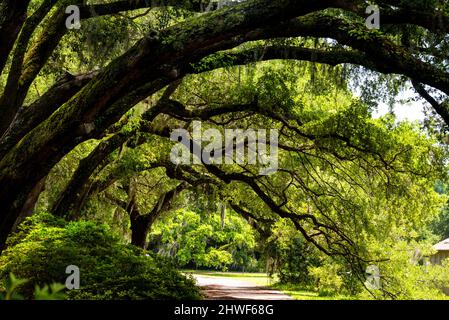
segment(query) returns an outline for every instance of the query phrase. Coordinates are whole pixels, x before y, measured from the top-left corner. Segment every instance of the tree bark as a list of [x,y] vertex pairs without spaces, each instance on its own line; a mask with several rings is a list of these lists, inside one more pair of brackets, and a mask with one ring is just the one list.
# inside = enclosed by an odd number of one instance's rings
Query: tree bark
[[61,217],[66,217],[70,218],[77,215],[80,208],[78,204],[82,202],[83,195],[86,193],[83,191],[87,183],[94,172],[108,156],[122,144],[126,141],[126,135],[120,134],[116,134],[111,137],[100,142],[98,146],[85,158],[80,161],[79,165],[68,184],[55,203],[50,211],[55,215]]
[[152,225],[156,219],[156,216],[144,215],[131,220],[131,244],[144,249],[146,248],[147,237],[150,231]]
[[137,215],[131,216],[132,244],[145,249],[146,247],[146,240],[149,233],[153,224],[156,220],[161,214],[169,209],[172,201],[177,194],[189,186],[187,183],[183,182],[173,189],[165,193],[160,196],[158,201],[150,212],[146,214],[142,215]]
[[19,109],[5,132],[1,135],[0,144],[0,160],[28,133],[46,119],[62,105],[75,95],[85,85],[98,73],[92,71],[91,73],[83,74],[75,76],[68,74],[64,77],[60,79],[38,99],[30,105]]
[[182,182],[181,184],[169,191],[164,193],[161,195],[151,211],[145,214],[141,214],[135,199],[135,194],[131,189],[129,184],[127,187],[129,200],[127,202],[117,199],[110,195],[106,194],[106,196],[111,202],[125,210],[129,214],[131,227],[131,244],[144,249],[146,248],[146,240],[152,226],[159,216],[170,208],[172,201],[177,194],[189,186],[187,182]]
[[15,0],[5,0],[0,3],[0,74],[3,70],[9,54],[14,44],[26,18],[26,13],[30,0],[19,1]]
[[45,185],[47,178],[47,176],[46,176],[38,182],[38,183],[32,190],[28,196],[23,208],[22,209],[19,216],[14,225],[13,228],[12,232],[15,232],[20,223],[22,223],[25,219],[33,214],[38,200],[40,195],[45,189]]

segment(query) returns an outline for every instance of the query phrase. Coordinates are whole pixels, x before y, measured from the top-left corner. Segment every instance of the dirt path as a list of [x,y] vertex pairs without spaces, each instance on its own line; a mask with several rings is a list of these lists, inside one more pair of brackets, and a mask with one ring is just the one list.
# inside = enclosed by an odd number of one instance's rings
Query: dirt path
[[202,288],[206,300],[285,300],[293,300],[290,296],[286,295],[279,291],[257,285],[248,281],[243,281],[231,278],[210,276],[197,275],[193,275],[196,280],[198,285]]

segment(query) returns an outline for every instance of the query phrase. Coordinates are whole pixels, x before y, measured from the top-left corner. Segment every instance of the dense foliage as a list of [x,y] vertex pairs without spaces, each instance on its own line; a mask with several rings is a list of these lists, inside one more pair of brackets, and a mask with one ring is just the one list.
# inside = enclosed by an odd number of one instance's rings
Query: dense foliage
[[[2,297],[41,297],[59,294],[57,283],[64,283],[68,264],[81,267],[82,290],[66,292],[69,299],[176,299],[200,297],[193,281],[182,276],[175,268],[201,268],[218,270],[267,271],[283,283],[298,285],[326,296],[338,295],[389,299],[440,299],[449,279],[446,267],[425,262],[434,252],[431,245],[449,236],[448,184],[449,66],[449,6],[447,0],[281,0],[212,1],[186,0],[153,1],[141,0],[4,0],[0,2],[0,274]],[[230,129],[277,133],[277,149],[264,136],[257,148],[267,148],[255,163],[232,156],[230,163],[204,161],[220,154],[223,148],[212,145],[211,131],[223,135]],[[170,156],[176,142],[169,136],[179,128],[206,136],[204,140],[186,138],[184,150],[191,162],[175,163]],[[395,115],[397,105],[423,108],[423,122],[400,121]],[[381,24],[373,28],[367,25],[367,6],[378,5]],[[76,28],[67,27],[67,5],[80,9],[80,20]],[[379,270],[380,284],[373,287],[366,282],[368,268]],[[249,136],[228,144],[234,152],[238,145],[251,145]],[[191,156],[194,152],[206,155],[201,160]],[[386,104],[390,112],[377,113]]]
[[185,277],[175,270],[173,266],[159,258],[146,255],[143,251],[135,247],[123,244],[105,225],[98,225],[92,222],[75,222],[67,223],[48,214],[34,216],[23,223],[19,232],[10,239],[11,245],[2,255],[0,259],[0,278],[7,280],[10,273],[21,279],[27,279],[25,283],[21,284],[19,292],[27,296],[32,296],[36,285],[42,286],[54,283],[64,283],[68,276],[65,272],[68,265],[76,265],[80,270],[81,290],[67,291],[68,299],[192,299],[199,298],[199,294],[192,280]]
[[196,268],[221,270],[248,271],[258,271],[257,261],[255,259],[256,241],[254,233],[249,224],[234,213],[229,212],[223,217],[219,214],[215,213],[205,216],[190,211],[178,210],[163,218],[156,224],[150,235],[150,249],[156,251],[159,255],[172,258],[179,267],[186,268]]

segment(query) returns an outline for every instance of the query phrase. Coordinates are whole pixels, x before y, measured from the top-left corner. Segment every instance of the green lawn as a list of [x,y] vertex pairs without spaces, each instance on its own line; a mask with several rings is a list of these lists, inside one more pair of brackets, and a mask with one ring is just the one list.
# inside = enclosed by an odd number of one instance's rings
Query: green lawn
[[336,295],[338,296],[321,296],[316,292],[308,290],[296,285],[275,284],[271,287],[280,291],[292,297],[297,300],[354,300],[355,297]]
[[190,270],[183,270],[182,272],[186,274],[194,274],[211,277],[222,277],[238,279],[238,280],[251,282],[261,286],[271,286],[277,281],[277,277],[271,278],[265,273],[253,273],[231,272],[220,272],[212,271]]

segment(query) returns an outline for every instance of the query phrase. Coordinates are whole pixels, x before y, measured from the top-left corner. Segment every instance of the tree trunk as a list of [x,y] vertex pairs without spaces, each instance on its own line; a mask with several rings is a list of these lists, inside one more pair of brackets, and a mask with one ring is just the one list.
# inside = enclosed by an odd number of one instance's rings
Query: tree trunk
[[0,253],[5,249],[6,241],[14,226],[17,219],[20,215],[29,195],[35,186],[42,177],[30,177],[30,181],[22,181],[18,183],[12,179],[3,179],[0,183],[0,202],[2,205],[2,212],[0,222]]
[[142,215],[144,216],[139,216],[135,219],[131,220],[131,232],[132,230],[131,239],[131,244],[139,247],[143,249],[147,248],[146,247],[146,240],[151,227],[155,219],[153,219],[148,215]]
[[13,227],[12,233],[13,232],[15,232],[20,223],[22,223],[27,217],[31,216],[34,212],[35,207],[40,195],[45,189],[45,185],[47,177],[48,176],[46,176],[38,182],[28,196],[24,206],[20,214]]
[[[23,1],[11,0],[7,0],[0,2],[0,74],[1,74],[6,63],[10,52],[13,47],[27,16],[27,10],[30,0]],[[2,107],[2,115],[0,118],[0,136],[6,131],[14,116],[17,109],[8,107],[8,105],[0,104]],[[1,96],[0,101],[2,100],[3,96]]]
[[0,74],[3,69],[6,63],[9,53],[11,50],[23,24],[26,18],[26,13],[28,5],[30,1],[5,0],[0,2],[0,70]]
[[158,202],[154,205],[153,209],[149,213],[142,215],[138,214],[138,212],[133,205],[133,212],[129,214],[131,218],[132,244],[144,249],[146,248],[146,242],[147,236],[150,231],[151,227],[156,220],[162,213],[166,211],[170,208],[171,202],[176,195],[183,190],[189,185],[185,182],[180,184],[173,189],[161,195]]
[[126,141],[126,137],[120,134],[116,134],[110,138],[101,142],[87,157],[80,161],[79,165],[68,184],[55,203],[50,211],[55,215],[61,217],[70,217],[73,215],[77,215],[80,209],[80,205],[87,191],[86,188],[87,183],[94,172],[105,161],[107,157],[123,143]]

